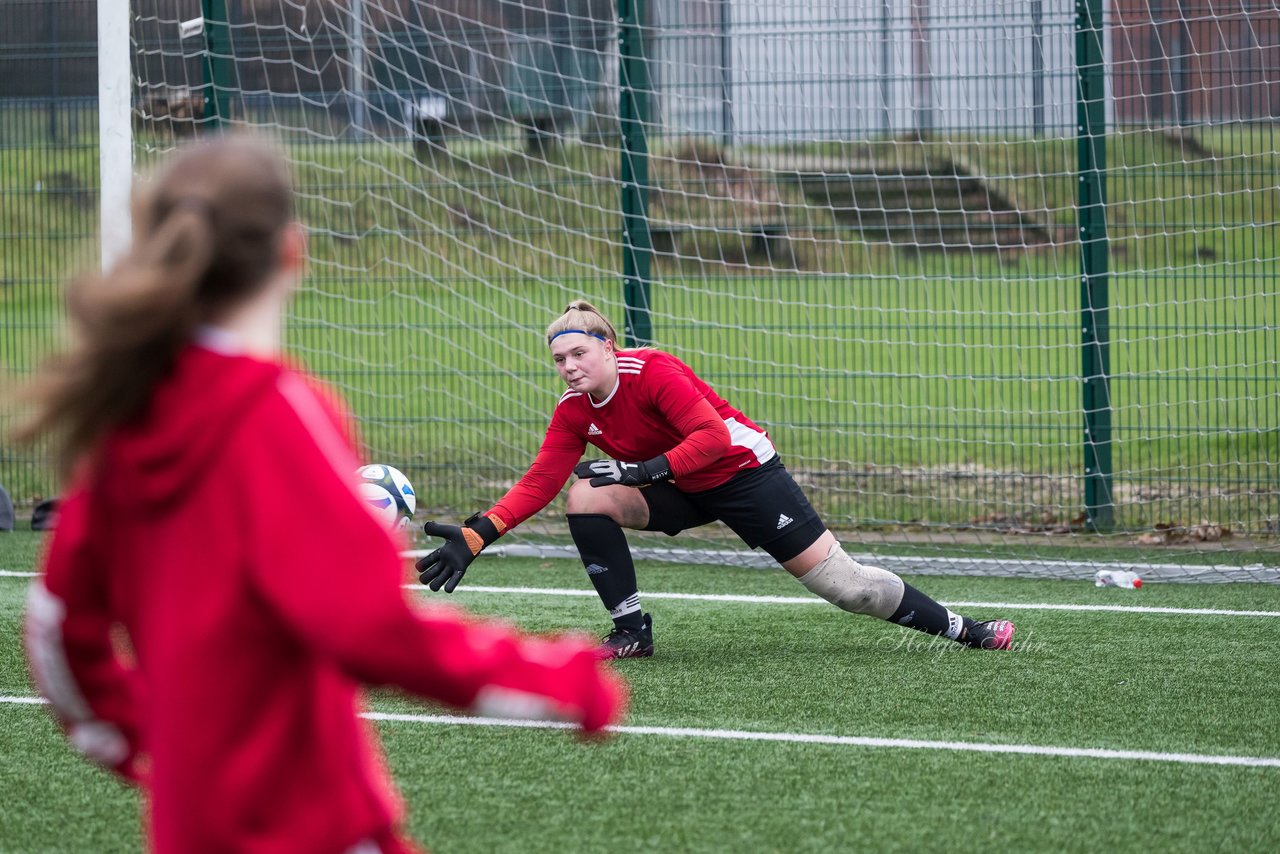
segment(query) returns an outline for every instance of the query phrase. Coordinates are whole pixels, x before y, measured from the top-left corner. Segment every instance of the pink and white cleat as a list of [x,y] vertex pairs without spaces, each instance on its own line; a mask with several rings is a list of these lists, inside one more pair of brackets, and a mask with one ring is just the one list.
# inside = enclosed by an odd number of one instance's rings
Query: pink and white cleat
[[1009,620],[992,620],[981,622],[974,622],[969,624],[965,635],[961,642],[973,648],[989,650],[1010,650],[1012,646],[1012,639],[1015,632],[1015,625]]

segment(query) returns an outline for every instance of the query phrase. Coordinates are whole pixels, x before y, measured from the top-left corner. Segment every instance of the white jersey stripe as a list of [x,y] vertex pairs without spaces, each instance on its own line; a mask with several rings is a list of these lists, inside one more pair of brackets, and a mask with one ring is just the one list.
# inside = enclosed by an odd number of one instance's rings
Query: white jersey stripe
[[83,722],[93,719],[92,710],[75,679],[64,648],[62,626],[65,616],[65,607],[62,600],[48,591],[42,579],[37,579],[28,587],[26,631],[30,661],[33,673],[44,694],[63,717],[71,722]]
[[25,629],[30,663],[37,684],[66,725],[68,738],[72,746],[89,758],[109,767],[115,766],[129,755],[129,743],[116,725],[97,718],[75,677],[65,650],[63,627],[65,616],[65,604],[47,589],[42,579],[37,579],[28,588],[26,625]]
[[[277,384],[279,392],[295,413],[323,456],[343,483],[348,485],[353,495],[360,499],[357,481],[353,474],[359,466],[359,462],[345,440],[324,411],[313,390],[294,374],[284,373]],[[371,506],[361,498],[360,504],[372,512]]]
[[776,450],[765,433],[755,430],[739,422],[733,417],[723,419],[729,430],[732,445],[745,448],[751,450],[759,463],[763,464],[776,456]]

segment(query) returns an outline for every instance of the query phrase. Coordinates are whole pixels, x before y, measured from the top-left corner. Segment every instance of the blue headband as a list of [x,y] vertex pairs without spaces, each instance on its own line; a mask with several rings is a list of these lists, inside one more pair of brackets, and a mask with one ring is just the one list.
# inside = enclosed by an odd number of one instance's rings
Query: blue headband
[[599,334],[580,329],[566,329],[551,336],[548,340],[548,345],[557,338],[566,334],[583,334],[597,339],[603,342],[608,340],[605,337]]

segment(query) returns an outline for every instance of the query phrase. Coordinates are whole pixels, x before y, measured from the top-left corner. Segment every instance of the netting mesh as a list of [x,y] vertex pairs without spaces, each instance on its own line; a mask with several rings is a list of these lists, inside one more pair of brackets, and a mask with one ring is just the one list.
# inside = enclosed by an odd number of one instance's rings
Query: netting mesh
[[[132,4],[139,161],[221,121],[255,126],[279,137],[293,162],[310,237],[311,277],[288,322],[289,347],[351,401],[373,459],[399,466],[416,483],[425,515],[459,518],[496,500],[531,461],[560,390],[539,333],[570,299],[588,297],[622,325],[639,307],[653,343],[682,357],[733,403],[770,431],[788,467],[841,537],[945,567],[1075,575],[1102,559],[1216,565],[1215,577],[1265,578],[1258,554],[1273,561],[1280,528],[1280,317],[1276,127],[1280,90],[1280,18],[1269,3],[1186,2],[1165,13],[1144,2],[1110,2],[1099,26],[1102,66],[1082,69],[1076,2],[651,0],[634,7],[595,0],[295,3],[284,0],[228,0],[198,35],[181,38],[181,23],[201,15],[198,2]],[[1103,90],[1106,264],[1090,281],[1107,285],[1111,472],[1085,471],[1082,334],[1101,315],[1082,310],[1081,75],[1097,73]],[[625,62],[641,62],[650,82],[639,123],[619,123]],[[526,542],[564,535],[556,505],[518,533]],[[1114,520],[1104,532],[1084,524],[1089,477]],[[711,526],[680,544],[725,546],[724,532]],[[628,251],[644,287],[628,293],[621,279]]]

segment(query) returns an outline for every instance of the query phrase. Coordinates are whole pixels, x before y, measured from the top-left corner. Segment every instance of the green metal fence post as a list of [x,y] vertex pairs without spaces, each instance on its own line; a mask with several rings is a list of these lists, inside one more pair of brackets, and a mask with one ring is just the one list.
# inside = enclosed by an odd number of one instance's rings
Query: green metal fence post
[[644,346],[652,342],[650,278],[652,249],[647,212],[649,188],[649,159],[646,131],[649,114],[650,80],[645,48],[644,21],[645,0],[618,0],[620,63],[620,105],[622,208],[623,291],[625,311],[624,338],[627,346]]
[[226,0],[201,0],[205,49],[203,60],[204,118],[209,129],[219,129],[230,119],[229,99],[233,84],[233,75],[229,26]]
[[1077,0],[1076,34],[1078,191],[1078,217],[1081,266],[1082,358],[1082,404],[1084,419],[1084,499],[1086,524],[1093,530],[1106,531],[1114,526],[1110,380],[1108,268],[1108,241],[1105,204],[1106,182],[1106,111],[1103,0]]
[[732,63],[732,37],[731,33],[732,17],[731,0],[719,0],[719,35],[721,117],[721,145],[726,148],[733,148],[734,142]]

